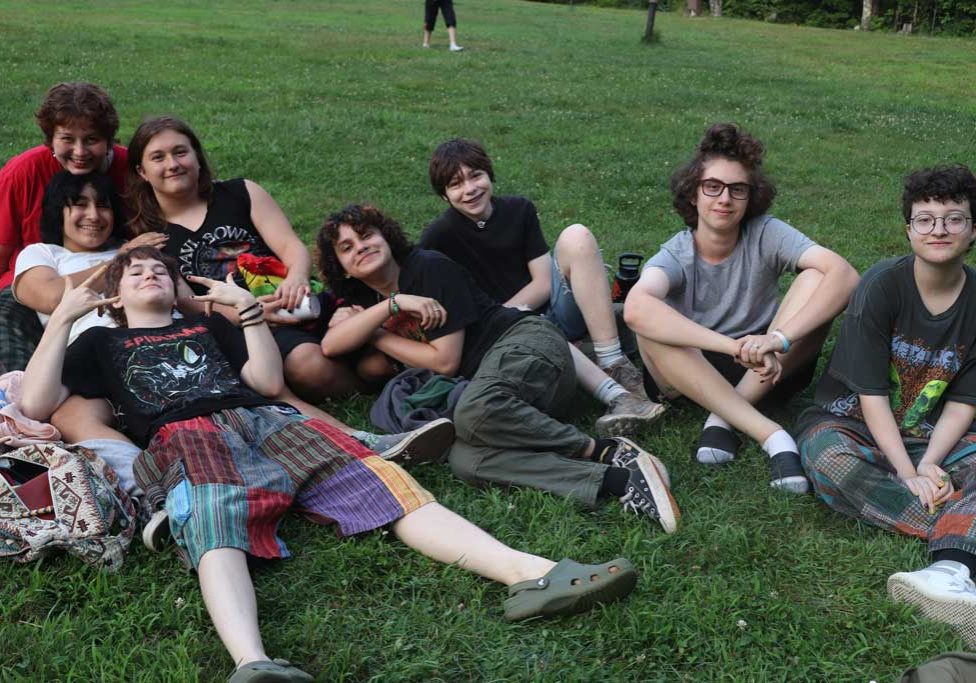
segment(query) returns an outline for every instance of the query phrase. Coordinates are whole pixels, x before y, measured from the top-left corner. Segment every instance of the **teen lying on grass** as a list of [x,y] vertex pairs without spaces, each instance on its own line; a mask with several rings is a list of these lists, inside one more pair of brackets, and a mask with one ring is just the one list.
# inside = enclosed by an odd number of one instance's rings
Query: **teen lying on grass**
[[[403,542],[431,558],[459,566],[509,586],[504,615],[511,620],[575,613],[629,594],[637,581],[631,562],[622,557],[601,565],[582,565],[569,560],[553,561],[513,550],[439,504],[409,474],[329,424],[302,415],[289,405],[272,401],[283,385],[282,361],[258,301],[234,283],[193,276],[193,283],[206,289],[197,301],[231,307],[238,313],[240,330],[219,315],[173,320],[178,278],[177,263],[154,248],[140,247],[114,259],[104,274],[110,298],[102,299],[88,287],[103,273],[99,270],[76,288],[66,278],[65,291],[25,372],[22,410],[26,415],[43,421],[70,391],[109,398],[124,411],[131,437],[145,448],[135,462],[135,477],[152,502],[164,502],[181,559],[197,571],[207,610],[236,667],[231,682],[258,680],[300,681],[313,679],[283,660],[270,660],[263,648],[247,557],[282,558],[289,554],[276,532],[282,515],[290,508],[321,524],[335,522],[341,535],[355,534],[388,525]],[[100,306],[108,307],[120,328],[92,327],[68,348],[68,335],[74,321]]]
[[906,235],[913,254],[883,261],[868,269],[851,300],[827,370],[817,386],[814,406],[802,414],[798,423],[800,453],[817,495],[834,510],[890,530],[926,539],[933,563],[923,570],[896,573],[887,580],[891,597],[918,605],[927,617],[952,624],[970,648],[976,647],[976,588],[970,578],[976,574],[976,432],[972,431],[976,408],[976,272],[964,263],[976,237],[971,214],[976,203],[976,178],[964,165],[916,171],[906,178],[902,201]]
[[623,353],[617,329],[609,285],[600,249],[590,229],[578,223],[564,229],[550,251],[541,229],[536,209],[528,198],[517,196],[494,197],[494,172],[491,158],[478,142],[456,138],[438,146],[430,159],[429,174],[432,190],[451,206],[425,229],[418,243],[422,248],[440,251],[469,271],[478,287],[505,306],[534,310],[553,322],[571,343],[590,337],[597,358],[596,364],[572,345],[574,367],[579,384],[608,408],[595,424],[599,436],[630,436],[661,418],[666,406],[647,399],[640,372]]
[[[784,429],[753,406],[764,399],[782,404],[810,383],[832,320],[844,309],[859,277],[843,257],[817,244],[791,226],[767,214],[776,190],[762,170],[763,144],[733,124],[717,124],[708,129],[691,160],[671,176],[672,203],[688,227],[667,241],[645,266],[639,282],[631,290],[625,304],[625,321],[635,332],[647,372],[645,381],[649,397],[683,395],[710,411],[695,453],[699,463],[712,465],[732,461],[740,443],[733,426],[755,439],[769,456],[772,487],[796,493],[809,491],[794,440]],[[780,303],[777,299],[779,279],[787,272],[799,272]]]
[[592,439],[573,426],[556,420],[572,404],[576,379],[568,344],[555,325],[540,316],[495,302],[478,287],[465,269],[441,253],[412,247],[398,224],[373,207],[353,205],[327,218],[317,238],[322,274],[352,306],[338,309],[322,342],[323,353],[336,357],[369,344],[408,366],[426,368],[443,375],[471,378],[453,413],[457,438],[448,453],[453,474],[468,482],[528,486],[572,498],[591,508],[604,498],[617,497],[627,511],[657,519],[668,533],[675,531],[680,512],[670,493],[667,472],[659,461],[624,437]]

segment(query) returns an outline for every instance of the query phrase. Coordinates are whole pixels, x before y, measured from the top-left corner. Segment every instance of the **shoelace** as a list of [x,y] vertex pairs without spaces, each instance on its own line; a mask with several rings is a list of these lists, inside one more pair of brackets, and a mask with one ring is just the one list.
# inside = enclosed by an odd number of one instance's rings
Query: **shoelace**
[[651,516],[656,519],[660,517],[657,508],[648,492],[643,492],[632,486],[628,486],[627,492],[620,500],[625,511],[631,511],[637,514],[643,513]]

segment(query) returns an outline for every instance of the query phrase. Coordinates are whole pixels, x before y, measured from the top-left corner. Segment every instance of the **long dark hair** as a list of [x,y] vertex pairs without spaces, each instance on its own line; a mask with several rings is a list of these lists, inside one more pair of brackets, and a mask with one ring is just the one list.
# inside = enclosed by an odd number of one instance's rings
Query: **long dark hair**
[[717,158],[722,158],[741,163],[748,173],[751,189],[742,227],[751,219],[767,212],[777,194],[775,186],[762,169],[764,146],[758,139],[740,129],[735,123],[718,123],[711,126],[700,141],[692,158],[673,173],[670,184],[673,206],[677,212],[693,231],[698,226],[698,211],[695,203],[699,183],[706,163]]
[[135,235],[156,231],[163,231],[168,223],[163,216],[152,186],[140,176],[139,172],[146,147],[155,136],[167,130],[171,130],[186,136],[195,152],[199,161],[198,193],[201,198],[209,201],[213,185],[213,175],[200,141],[188,124],[175,116],[160,116],[144,119],[135,132],[128,146],[128,163],[126,200],[131,215],[130,228]]
[[94,191],[97,200],[107,200],[113,215],[113,228],[111,236],[103,245],[103,250],[126,241],[125,216],[123,204],[109,176],[100,172],[76,175],[66,171],[59,171],[52,179],[46,188],[42,203],[42,212],[40,224],[41,242],[63,246],[64,226],[64,208],[70,206],[80,198],[84,189],[90,186]]

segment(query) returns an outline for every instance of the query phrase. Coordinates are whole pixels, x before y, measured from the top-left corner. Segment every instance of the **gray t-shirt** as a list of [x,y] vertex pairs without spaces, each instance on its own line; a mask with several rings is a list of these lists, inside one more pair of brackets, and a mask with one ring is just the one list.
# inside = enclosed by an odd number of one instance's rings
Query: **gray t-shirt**
[[763,215],[750,220],[746,225],[731,255],[723,262],[713,265],[697,257],[691,229],[687,229],[675,235],[661,246],[661,250],[646,262],[644,268],[659,267],[667,276],[670,286],[665,302],[686,317],[710,329],[733,338],[764,331],[772,321],[778,305],[778,280],[786,271],[795,272],[798,260],[805,251],[816,243],[790,225],[769,215]]

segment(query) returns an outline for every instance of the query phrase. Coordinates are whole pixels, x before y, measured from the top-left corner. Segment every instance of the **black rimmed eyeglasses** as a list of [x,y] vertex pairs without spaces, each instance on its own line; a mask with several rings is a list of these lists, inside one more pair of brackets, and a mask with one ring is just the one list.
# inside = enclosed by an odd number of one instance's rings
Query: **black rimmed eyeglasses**
[[720,180],[712,178],[708,178],[700,181],[699,185],[704,195],[712,197],[717,197],[721,196],[725,189],[728,188],[730,197],[737,200],[745,200],[749,198],[752,188],[751,184],[745,183],[726,183]]

